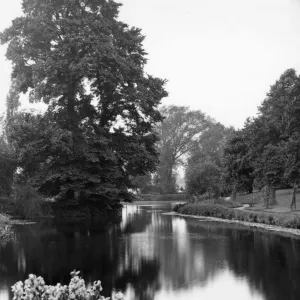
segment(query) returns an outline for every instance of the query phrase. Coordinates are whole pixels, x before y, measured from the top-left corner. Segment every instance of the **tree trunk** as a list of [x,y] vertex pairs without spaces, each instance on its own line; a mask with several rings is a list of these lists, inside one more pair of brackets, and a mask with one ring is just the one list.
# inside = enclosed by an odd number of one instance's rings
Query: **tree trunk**
[[293,186],[292,201],[290,206],[291,208],[292,211],[293,209],[296,210],[296,199],[297,187],[298,189],[297,182],[296,184],[294,181]]
[[76,120],[75,101],[75,84],[74,82],[70,82],[68,85],[67,105],[68,123],[68,129],[73,132],[76,126]]
[[235,202],[236,201],[237,187],[236,183],[234,183],[232,193],[231,200]]
[[164,185],[163,187],[164,191],[168,193],[172,193],[173,191],[173,164],[170,164],[167,166],[166,177],[164,181]]
[[266,208],[269,208],[270,192],[270,184],[266,184],[263,189],[264,189],[263,192],[263,197],[264,203]]
[[276,197],[276,191],[274,187],[275,186],[270,185],[270,189],[269,200],[269,204],[271,205],[275,205],[277,204]]

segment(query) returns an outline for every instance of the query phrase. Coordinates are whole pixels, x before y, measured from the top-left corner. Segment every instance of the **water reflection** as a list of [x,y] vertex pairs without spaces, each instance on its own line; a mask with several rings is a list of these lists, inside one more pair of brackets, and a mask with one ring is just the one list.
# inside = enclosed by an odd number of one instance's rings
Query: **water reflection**
[[8,300],[10,299],[10,295],[9,290],[6,286],[1,287],[0,285],[0,299],[3,300]]
[[30,272],[43,276],[47,282],[53,284],[57,282],[69,283],[69,272],[75,268],[82,271],[85,280],[89,283],[101,278],[107,297],[112,289],[123,289],[128,300],[192,299],[242,299],[261,300],[300,299],[300,287],[296,286],[300,278],[299,241],[280,237],[251,230],[243,230],[237,227],[230,228],[226,225],[176,217],[162,214],[163,211],[171,211],[171,206],[146,206],[128,205],[123,209],[121,222],[104,229],[97,227],[82,227],[55,225],[48,222],[33,225],[16,227],[16,233],[13,241],[0,247],[0,300],[11,300],[10,286],[18,280],[24,280]]
[[248,300],[262,300],[265,298],[255,291],[251,290],[246,280],[239,279],[233,276],[233,274],[228,270],[215,274],[217,275],[204,286],[192,286],[188,289],[182,289],[175,292],[172,290],[162,290],[155,296],[154,300],[162,300],[166,299],[171,300],[183,300],[188,299],[188,300],[211,299],[220,299],[241,300],[239,299]]

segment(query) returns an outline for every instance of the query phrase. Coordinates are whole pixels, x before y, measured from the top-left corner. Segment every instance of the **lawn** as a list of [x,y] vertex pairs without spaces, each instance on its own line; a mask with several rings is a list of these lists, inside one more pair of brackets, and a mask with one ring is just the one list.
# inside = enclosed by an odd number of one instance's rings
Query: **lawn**
[[296,202],[297,208],[295,211],[291,211],[290,205],[292,197],[292,189],[285,189],[283,190],[277,190],[276,193],[276,199],[278,204],[267,209],[264,207],[264,203],[262,201],[258,201],[258,197],[256,197],[256,196],[260,195],[256,192],[252,194],[245,195],[237,197],[237,201],[243,204],[251,204],[252,202],[253,197],[256,198],[254,202],[254,206],[249,208],[247,208],[247,210],[258,211],[262,211],[278,213],[285,213],[290,212],[291,214],[295,214],[300,215],[300,189],[296,196]]

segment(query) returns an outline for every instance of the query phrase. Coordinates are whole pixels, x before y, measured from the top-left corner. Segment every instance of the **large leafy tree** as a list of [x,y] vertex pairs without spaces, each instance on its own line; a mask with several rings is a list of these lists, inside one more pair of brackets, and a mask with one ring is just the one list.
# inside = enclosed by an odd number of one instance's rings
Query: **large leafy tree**
[[[22,0],[23,16],[14,20],[12,25],[1,34],[1,43],[8,43],[7,58],[13,62],[12,78],[18,78],[19,91],[25,92],[30,91],[30,101],[42,101],[49,105],[47,113],[42,117],[23,120],[21,127],[15,129],[16,134],[12,134],[16,147],[20,147],[20,161],[31,180],[42,192],[62,195],[66,198],[73,198],[74,194],[85,194],[85,199],[111,206],[121,200],[130,200],[130,195],[127,191],[131,184],[130,178],[154,170],[157,159],[155,145],[157,138],[153,131],[155,123],[161,121],[162,117],[157,108],[162,98],[167,95],[164,89],[164,80],[144,74],[144,67],[146,60],[142,43],[144,38],[139,29],[127,25],[118,19],[119,4],[111,0]],[[29,171],[27,157],[34,147],[36,156],[29,158],[34,159],[36,168]],[[37,131],[32,135],[36,138],[27,137],[23,125]],[[25,135],[24,139],[17,138],[21,131]],[[31,122],[38,122],[33,127]]]
[[12,193],[13,189],[13,184],[14,176],[17,166],[16,152],[12,146],[9,137],[9,131],[12,119],[16,113],[18,108],[20,104],[19,99],[18,82],[15,78],[12,83],[8,94],[6,100],[6,115],[1,116],[0,125],[1,125],[0,142],[0,195],[8,196]]
[[14,79],[11,84],[6,100],[6,120],[10,120],[17,112],[20,105],[19,96],[20,93],[19,88],[19,83],[18,78],[14,78]]
[[200,195],[208,197],[210,199],[213,197],[218,197],[221,191],[220,186],[221,169],[213,162],[208,160],[209,161],[204,161],[200,164],[194,165],[189,165],[186,171],[186,186],[187,194],[191,196],[192,195]]
[[197,139],[194,146],[190,151],[186,171],[186,185],[188,194],[203,194],[207,193],[208,197],[218,196],[225,191],[221,184],[222,166],[222,161],[224,149],[228,139],[233,133],[233,128],[227,128],[219,123],[211,122],[208,127]]
[[3,195],[8,196],[11,194],[14,175],[16,169],[17,163],[14,151],[13,150],[7,142],[4,135],[1,135],[0,138],[0,193],[1,197]]
[[245,146],[237,147],[235,153],[230,150],[234,144],[230,145],[227,152],[225,151],[228,169],[234,171],[231,175],[232,181],[239,181],[241,177],[238,171],[240,167],[249,165],[253,170],[253,174],[255,178],[254,184],[260,188],[264,187],[265,196],[264,198],[266,205],[272,204],[276,204],[276,195],[275,191],[276,187],[288,184],[294,186],[293,199],[293,204],[295,201],[295,195],[300,178],[299,159],[300,134],[299,130],[300,119],[299,115],[300,107],[300,80],[294,69],[289,69],[284,72],[271,88],[265,99],[259,109],[259,113],[257,117],[246,121],[244,129],[242,130],[244,143],[238,143]]
[[174,171],[178,165],[182,164],[183,159],[195,146],[196,139],[208,128],[210,121],[201,111],[195,111],[191,110],[187,107],[181,106],[164,106],[159,110],[164,117],[164,121],[157,126],[157,131],[159,135],[160,139],[158,143],[158,148],[160,155],[160,161],[158,169],[158,181],[163,190],[169,192],[173,192],[175,188],[175,184]]
[[278,148],[277,162],[276,166],[277,172],[283,180],[280,181],[285,181],[294,187],[294,190],[292,198],[292,205],[295,204],[295,195],[300,176],[300,155],[299,157],[300,145],[300,114],[300,79],[297,75],[294,69],[287,69],[280,77],[271,87],[267,97],[259,109],[261,116],[265,122],[265,126],[268,130],[268,142]]
[[253,168],[250,161],[248,144],[246,138],[244,130],[237,130],[228,140],[224,148],[223,156],[222,161],[222,181],[223,185],[228,185],[232,193],[233,200],[236,200],[236,192],[252,192],[253,188]]

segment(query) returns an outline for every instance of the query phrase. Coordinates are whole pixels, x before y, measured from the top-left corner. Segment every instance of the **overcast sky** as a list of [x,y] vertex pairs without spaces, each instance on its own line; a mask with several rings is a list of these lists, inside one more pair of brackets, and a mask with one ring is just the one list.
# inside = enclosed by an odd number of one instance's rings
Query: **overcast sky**
[[[123,6],[120,13],[120,19],[131,25],[141,28],[143,33],[146,37],[144,44],[149,60],[146,70],[150,74],[168,79],[167,89],[170,95],[162,102],[166,104],[185,105],[195,109],[199,109],[227,126],[232,125],[238,128],[243,126],[245,119],[256,114],[258,106],[264,98],[271,84],[288,68],[295,68],[299,73],[300,67],[300,0],[180,0],[122,0]],[[4,111],[5,98],[8,91],[10,80],[10,65],[4,58],[5,47],[0,45],[0,113]],[[21,14],[21,0],[15,0],[5,1],[0,11],[0,31],[10,25],[12,19]]]

